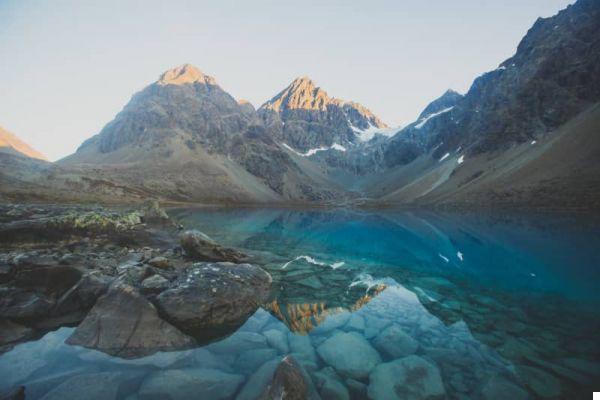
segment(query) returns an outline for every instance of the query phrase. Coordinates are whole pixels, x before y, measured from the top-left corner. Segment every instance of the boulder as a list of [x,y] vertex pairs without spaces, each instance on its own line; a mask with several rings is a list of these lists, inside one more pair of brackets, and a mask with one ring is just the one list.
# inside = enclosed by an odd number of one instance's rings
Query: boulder
[[221,341],[210,344],[207,348],[211,351],[217,354],[239,354],[244,351],[261,348],[266,348],[267,346],[265,337],[260,334],[251,332],[239,331]]
[[338,332],[324,342],[318,347],[317,352],[326,363],[334,368],[337,372],[349,377],[357,379],[366,378],[376,365],[381,363],[381,358],[375,349],[365,340],[363,336],[355,332],[348,333],[344,332]]
[[392,359],[400,358],[415,353],[418,347],[418,343],[413,338],[407,334],[398,325],[394,324],[385,329],[375,338],[373,342],[375,346],[381,353],[386,355]]
[[233,395],[244,380],[244,376],[235,374],[226,373],[216,369],[196,368],[186,368],[184,369],[175,369],[158,371],[151,374],[144,380],[138,392],[138,399],[143,400],[167,399],[176,400],[201,399],[229,399]]
[[438,368],[434,365],[420,357],[412,355],[407,357],[378,365],[371,373],[369,378],[368,395],[370,399],[377,400],[402,400],[406,399],[423,400],[432,400],[445,398],[445,389]]
[[516,368],[517,375],[520,381],[540,398],[556,398],[560,396],[562,391],[560,382],[552,375],[540,369],[533,367],[521,365],[517,365]]
[[274,329],[270,329],[262,333],[266,338],[269,345],[270,346],[278,350],[280,353],[285,354],[289,353],[290,349],[288,344],[287,335],[283,332],[279,330]]
[[8,392],[4,393],[0,393],[0,400],[25,400],[25,388],[24,386],[20,386]]
[[242,352],[236,360],[235,363],[236,368],[245,373],[256,371],[256,369],[268,361],[274,359],[277,355],[277,350],[270,348],[264,348],[260,349],[253,349]]
[[528,394],[525,390],[501,377],[497,376],[493,376],[482,389],[482,398],[485,400],[501,400],[505,399],[518,400],[525,400],[529,398]]
[[276,369],[271,383],[267,389],[262,393],[261,400],[306,400],[309,394],[308,385],[302,372],[300,367],[294,359],[290,356],[286,356],[279,364]]
[[256,370],[248,379],[236,397],[236,400],[256,400],[265,390],[271,382],[275,371],[281,360],[275,359],[265,363]]
[[99,297],[106,292],[113,278],[102,274],[98,271],[92,271],[83,275],[80,280],[61,297],[52,311],[52,315],[62,315],[73,312],[80,311],[88,311],[93,307]]
[[200,263],[187,270],[180,278],[175,286],[162,292],[156,299],[155,303],[159,309],[162,316],[172,324],[184,332],[199,339],[209,339],[226,334],[237,328],[247,320],[268,297],[271,283],[270,275],[258,267],[248,264],[216,263]]
[[288,336],[288,341],[291,352],[295,354],[297,358],[303,361],[307,361],[313,363],[317,363],[317,357],[310,336],[306,335],[297,334],[289,331]]
[[131,393],[139,386],[143,376],[143,372],[124,371],[120,372],[105,372],[88,374],[76,375],[70,378],[44,395],[41,400],[54,400],[75,399],[98,400],[114,400],[122,398]]
[[50,311],[54,305],[54,301],[46,296],[41,294],[19,288],[11,287],[0,287],[0,318],[14,319],[22,321],[31,321],[43,319],[49,315]]
[[313,376],[316,386],[319,388],[319,392],[322,398],[334,400],[350,400],[350,395],[348,390],[341,381],[339,377],[331,367],[327,367],[314,373]]
[[147,200],[142,206],[140,210],[141,216],[141,220],[145,223],[167,223],[171,221],[168,215],[160,206],[159,202],[156,200]]
[[188,348],[194,344],[193,340],[159,317],[155,307],[131,286],[118,282],[110,287],[107,293],[100,298],[84,320],[67,340],[66,343],[99,350],[111,355],[127,358],[135,358],[149,355],[155,352]]
[[190,230],[180,234],[180,245],[188,256],[193,259],[199,261],[219,261],[240,262],[248,257],[244,254],[233,249],[223,247],[202,232],[195,230]]
[[168,288],[169,286],[169,280],[168,280],[160,275],[156,274],[147,278],[143,280],[141,284],[141,288],[142,292],[147,293],[159,293]]
[[33,330],[27,327],[6,319],[0,319],[0,346],[11,343],[22,341],[32,336],[34,332]]

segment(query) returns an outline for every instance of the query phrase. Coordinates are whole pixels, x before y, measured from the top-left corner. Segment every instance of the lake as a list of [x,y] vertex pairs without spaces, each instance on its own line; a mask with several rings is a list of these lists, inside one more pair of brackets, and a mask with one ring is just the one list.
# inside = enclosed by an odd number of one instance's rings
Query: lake
[[[543,214],[515,214],[439,213],[419,211],[370,211],[338,209],[299,210],[293,209],[194,209],[170,209],[170,214],[186,228],[197,228],[224,245],[242,249],[273,276],[272,297],[232,335],[191,350],[157,354],[134,360],[124,360],[96,351],[63,344],[74,328],[66,326],[35,341],[25,343],[0,356],[0,391],[21,383],[26,385],[28,399],[54,398],[45,394],[67,377],[82,376],[73,382],[72,397],[84,396],[86,385],[110,383],[118,376],[118,388],[110,392],[115,397],[133,400],[159,398],[256,399],[270,380],[280,358],[291,353],[310,378],[312,397],[327,399],[463,399],[590,398],[591,389],[600,390],[600,226],[596,217]],[[87,372],[105,373],[106,383],[85,381]]]

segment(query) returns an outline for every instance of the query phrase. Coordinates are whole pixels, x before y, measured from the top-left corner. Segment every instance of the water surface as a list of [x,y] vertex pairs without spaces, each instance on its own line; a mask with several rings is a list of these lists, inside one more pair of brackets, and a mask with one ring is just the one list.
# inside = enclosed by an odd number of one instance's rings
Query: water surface
[[29,388],[29,398],[39,398],[70,376],[83,377],[74,386],[85,387],[85,374],[102,372],[116,389],[116,398],[188,398],[193,397],[254,399],[261,393],[282,355],[293,354],[312,381],[312,396],[326,398],[457,398],[587,398],[600,380],[600,254],[600,231],[595,218],[548,215],[511,215],[445,214],[399,211],[371,212],[350,210],[206,209],[174,209],[170,213],[186,227],[199,229],[223,244],[245,250],[274,277],[272,298],[230,337],[193,350],[160,354],[136,360],[123,360],[62,343],[74,328],[63,328],[36,341],[20,345],[0,357],[1,389],[22,382]]

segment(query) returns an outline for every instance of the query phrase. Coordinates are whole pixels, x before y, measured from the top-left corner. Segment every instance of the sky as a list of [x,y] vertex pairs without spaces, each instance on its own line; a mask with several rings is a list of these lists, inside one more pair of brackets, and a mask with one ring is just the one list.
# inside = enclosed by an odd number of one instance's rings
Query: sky
[[411,123],[428,103],[450,88],[465,93],[475,77],[495,68],[514,53],[520,40],[538,17],[549,17],[574,0],[378,0],[362,1],[312,0],[298,1],[264,0],[245,1],[123,0],[84,1],[78,0],[0,0],[0,124],[54,161],[71,153],[86,139],[98,133],[123,107],[134,93],[156,80],[165,70],[184,63],[191,63],[216,79],[220,86],[236,98],[249,100],[257,107],[279,92],[296,77],[307,75],[332,96],[361,103],[393,127]]

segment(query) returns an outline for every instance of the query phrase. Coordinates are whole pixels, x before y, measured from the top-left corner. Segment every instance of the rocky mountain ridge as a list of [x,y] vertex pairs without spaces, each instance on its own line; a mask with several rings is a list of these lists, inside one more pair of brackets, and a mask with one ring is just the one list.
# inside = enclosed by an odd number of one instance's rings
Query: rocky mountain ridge
[[65,193],[73,190],[121,198],[157,197],[166,200],[219,203],[263,203],[390,204],[439,206],[474,204],[499,205],[534,204],[559,207],[600,207],[600,178],[596,168],[600,145],[595,132],[600,124],[597,108],[600,96],[600,1],[580,0],[554,16],[538,20],[521,41],[514,56],[501,63],[499,67],[476,78],[465,96],[450,90],[429,104],[416,120],[391,137],[377,134],[388,127],[363,105],[334,98],[306,77],[298,78],[258,109],[229,95],[214,79],[188,64],[171,69],[134,96],[121,112],[96,135],[82,144],[76,153],[50,166],[27,163],[20,159],[15,174],[7,161],[3,173],[7,193],[18,181],[24,195],[46,185],[45,193],[53,192],[51,186],[61,187]]

